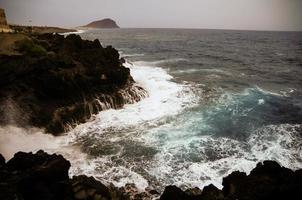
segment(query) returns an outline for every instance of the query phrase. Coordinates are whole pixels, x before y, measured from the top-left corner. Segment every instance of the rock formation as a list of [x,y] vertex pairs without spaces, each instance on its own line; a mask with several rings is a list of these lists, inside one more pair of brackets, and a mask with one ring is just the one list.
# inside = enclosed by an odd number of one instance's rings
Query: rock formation
[[19,152],[15,154],[13,158],[6,163],[5,162],[1,154],[0,155],[0,200],[7,200],[21,199],[28,200],[102,200],[121,199],[125,200],[130,199],[142,199],[144,198],[151,199],[151,195],[146,193],[136,194],[136,198],[130,195],[127,186],[124,188],[117,188],[112,185],[106,186],[92,177],[88,177],[83,175],[76,176],[71,179],[68,176],[68,171],[70,167],[70,162],[65,159],[60,155],[50,155],[42,151],[38,151],[36,154]]
[[108,18],[106,19],[95,21],[94,21],[82,27],[95,28],[119,28],[119,27],[114,20]]
[[[130,74],[130,70],[122,65],[123,60],[120,60],[118,51],[110,46],[103,48],[98,40],[93,41],[83,40],[77,35],[69,35],[65,38],[64,36],[51,34],[37,35],[7,34],[0,34],[0,39],[5,41],[5,48],[11,49],[0,55],[0,116],[0,124],[16,124],[20,126],[25,126],[30,125],[38,127],[45,128],[48,132],[56,134],[64,131],[70,126],[72,127],[78,123],[84,122],[92,116],[102,110],[112,108],[116,109],[120,108],[125,104],[136,102],[147,96],[146,91],[135,83]],[[6,35],[7,39],[1,39]]]
[[0,32],[10,32],[12,31],[9,27],[7,23],[6,17],[4,9],[0,8]]
[[234,200],[238,199],[243,200],[263,200],[272,199],[276,200],[293,199],[297,199],[302,196],[302,169],[295,171],[295,172],[287,168],[281,167],[276,161],[265,161],[262,163],[258,163],[256,167],[251,172],[248,176],[246,173],[237,171],[232,173],[223,179],[223,189],[221,190],[212,185],[207,186],[203,188],[202,192],[198,193],[191,192],[193,190],[183,191],[175,186],[169,186],[165,188],[165,190],[160,199],[163,200]]
[[[94,200],[123,200],[132,199],[143,200],[155,199],[159,196],[156,191],[148,191],[141,193],[137,192],[132,184],[121,188],[117,188],[112,185],[106,186],[92,177],[82,175],[71,178],[68,177],[68,171],[70,167],[70,163],[61,156],[55,154],[51,155],[39,150],[36,154],[19,152],[15,154],[13,158],[6,163],[0,153],[0,200],[7,200],[19,199],[30,200],[85,200],[89,199]],[[234,172],[223,179],[223,188],[221,191],[212,185],[206,186],[202,190],[195,188],[184,191],[175,186],[167,186],[160,198],[162,200],[233,200],[238,199],[242,200],[297,199],[302,196],[302,170],[293,171],[289,169],[282,167],[277,163],[273,161],[265,161],[256,166],[249,175],[241,172]]]

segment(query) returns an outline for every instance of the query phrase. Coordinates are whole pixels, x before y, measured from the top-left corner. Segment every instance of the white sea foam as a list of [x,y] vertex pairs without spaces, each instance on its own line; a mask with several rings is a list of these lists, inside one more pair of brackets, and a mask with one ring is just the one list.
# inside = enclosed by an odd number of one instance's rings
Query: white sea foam
[[[298,169],[302,167],[302,163],[297,158],[302,157],[302,147],[301,136],[298,132],[300,125],[280,124],[282,125],[273,125],[265,126],[254,131],[251,135],[247,142],[240,141],[224,137],[215,138],[211,136],[199,136],[201,137],[192,136],[192,133],[175,132],[175,128],[165,132],[173,136],[175,140],[170,140],[165,137],[160,137],[168,142],[161,141],[160,150],[155,157],[151,166],[147,169],[150,174],[158,178],[165,185],[174,184],[184,188],[193,187],[197,187],[202,188],[211,183],[221,189],[222,177],[226,176],[232,172],[237,170],[248,173],[255,167],[257,163],[266,160],[274,160],[278,162],[283,166],[293,169]],[[159,129],[152,134],[147,135],[146,141],[151,141],[152,144],[159,146],[155,141],[160,142],[153,138],[158,136]],[[181,139],[176,135],[182,134]]]
[[193,73],[197,72],[201,73],[199,72],[211,73],[224,74],[222,75],[232,76],[232,73],[229,72],[221,69],[213,69],[215,68],[211,69],[200,68],[196,69],[189,69],[179,70],[173,71],[173,74],[182,74]]
[[[62,153],[71,163],[70,176],[84,174],[95,177],[105,183],[113,183],[119,187],[129,183],[134,183],[139,190],[144,190],[149,184],[153,184],[151,179],[160,184],[162,189],[166,185],[173,184],[184,187],[203,187],[211,183],[221,188],[222,178],[233,171],[238,170],[248,173],[254,168],[257,162],[269,159],[276,160],[284,166],[295,169],[302,168],[302,163],[297,159],[302,157],[301,133],[298,132],[300,126],[286,124],[263,126],[252,132],[249,138],[245,141],[224,137],[215,137],[209,134],[202,135],[209,127],[201,112],[192,112],[186,115],[184,111],[198,104],[199,99],[189,85],[174,82],[172,77],[165,70],[147,62],[136,62],[132,65],[127,63],[134,80],[148,91],[149,97],[135,104],[127,105],[122,109],[118,110],[110,109],[102,112],[95,116],[94,120],[80,125],[65,136],[57,138],[44,134],[40,131],[25,131],[13,128],[8,133],[6,128],[0,128],[0,152],[6,152],[5,157],[9,158],[16,150],[35,151],[41,148],[51,152]],[[145,158],[139,154],[140,149],[134,148],[131,152],[135,158],[128,158],[124,153],[127,144],[133,147],[137,144],[155,149],[154,155],[149,158]],[[118,147],[117,151],[111,154],[90,155],[89,150],[102,147],[104,143]],[[234,99],[231,94],[226,93],[215,103],[220,104],[230,104]],[[264,102],[260,99],[255,99],[255,106],[261,106]],[[250,95],[250,90],[246,90],[240,95],[245,96]],[[88,140],[94,141],[87,143],[82,143]],[[121,161],[115,163],[114,158]],[[141,167],[145,170],[136,170]],[[28,133],[36,132],[32,135]]]
[[[137,135],[132,132],[128,132],[129,128],[133,128],[139,132],[141,125],[143,129],[149,126],[153,127],[162,120],[170,116],[174,116],[181,112],[187,108],[197,104],[197,98],[188,85],[176,83],[172,81],[172,77],[163,68],[142,65],[136,64],[125,63],[131,70],[131,75],[138,84],[148,91],[149,97],[135,104],[125,105],[123,109],[117,110],[112,109],[103,111],[96,115],[94,120],[78,126],[68,134],[68,138],[71,143],[77,143],[80,138],[88,137],[97,140],[105,140],[112,143],[118,143],[119,141],[128,140],[134,141],[141,139]],[[71,171],[71,175],[75,175],[83,173],[93,175],[104,182],[111,182],[118,186],[122,186],[128,183],[134,183],[138,189],[142,190],[148,186],[148,181],[140,174],[124,166],[113,166],[110,155],[104,155],[98,158],[84,158],[86,159],[73,158]],[[108,137],[103,135],[106,131],[115,132],[122,132],[118,134],[110,133]]]
[[134,65],[141,66],[156,66],[167,63],[174,63],[182,61],[187,61],[187,59],[181,58],[175,58],[171,59],[166,59],[155,61],[138,61],[134,62]]
[[120,52],[120,57],[126,57],[124,58],[135,57],[139,57],[144,56],[144,54],[140,54],[136,53],[130,54],[124,53],[120,51],[119,54]]
[[128,63],[125,65],[131,69],[131,74],[135,81],[145,89],[148,91],[149,97],[135,104],[125,105],[124,109],[116,110],[112,109],[99,113],[94,121],[83,124],[78,126],[73,133],[87,134],[90,132],[86,129],[93,129],[92,127],[98,130],[103,130],[107,128],[120,129],[138,125],[142,123],[148,123],[152,124],[154,120],[158,120],[164,117],[176,115],[186,108],[197,103],[197,98],[191,90],[189,86],[176,83],[171,80],[173,78],[164,69],[156,67],[142,66],[136,64],[132,65]]
[[66,36],[72,34],[81,34],[87,32],[87,30],[83,30],[79,29],[79,30],[72,32],[60,33],[60,35],[62,35]]

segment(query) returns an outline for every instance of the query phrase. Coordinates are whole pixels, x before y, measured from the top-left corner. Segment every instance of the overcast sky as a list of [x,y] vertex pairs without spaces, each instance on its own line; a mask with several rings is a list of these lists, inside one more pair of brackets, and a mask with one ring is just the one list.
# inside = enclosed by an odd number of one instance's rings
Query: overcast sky
[[6,10],[7,19],[9,23],[26,24],[31,20],[33,25],[44,25],[70,27],[74,27],[86,24],[94,20],[110,17],[115,20],[122,27],[153,28],[199,28],[222,29],[241,29],[264,30],[298,30],[302,31],[302,0],[0,0],[0,6]]

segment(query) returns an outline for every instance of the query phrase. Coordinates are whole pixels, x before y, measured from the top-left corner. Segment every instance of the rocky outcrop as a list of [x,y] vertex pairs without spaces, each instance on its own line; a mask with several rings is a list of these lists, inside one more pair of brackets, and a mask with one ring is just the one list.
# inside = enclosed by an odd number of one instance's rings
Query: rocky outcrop
[[293,171],[287,168],[281,167],[277,162],[271,161],[265,161],[262,163],[258,163],[255,169],[253,169],[249,175],[238,171],[232,173],[223,179],[223,189],[221,190],[212,185],[206,186],[200,194],[196,194],[189,191],[183,191],[175,186],[167,186],[160,199],[164,200],[232,200],[238,199],[245,200],[257,200],[278,199],[282,200],[287,199],[297,199],[302,196],[302,170]]
[[[0,200],[18,199],[31,200],[59,200],[63,199],[78,200],[84,200],[88,199],[95,200],[107,200],[114,199],[118,200],[137,199],[155,199],[160,196],[156,191],[152,190],[141,193],[137,191],[134,185],[129,184],[121,188],[117,188],[112,185],[107,186],[96,180],[95,178],[82,175],[71,178],[68,177],[68,171],[70,167],[70,163],[61,156],[55,154],[51,155],[39,150],[36,154],[19,152],[10,160],[6,163],[0,153]],[[277,163],[273,161],[265,161],[256,166],[249,175],[241,172],[234,172],[223,179],[223,188],[221,191],[213,185],[205,186],[202,191],[198,188],[194,188],[184,191],[175,186],[167,186],[160,197],[161,200],[232,200],[239,199],[243,200],[292,199],[299,199],[302,194],[302,170],[293,171],[289,169],[282,167]]]
[[93,28],[119,28],[119,27],[115,21],[111,19],[108,18],[106,19],[95,21],[94,21],[82,27]]
[[[0,159],[0,200],[7,200],[21,199],[28,200],[102,200],[121,199],[125,200],[132,199],[151,199],[151,194],[143,193],[139,193],[135,194],[134,190],[131,190],[132,194],[129,193],[129,186],[122,188],[117,188],[112,185],[106,186],[92,177],[88,177],[83,175],[74,177],[70,179],[68,176],[68,171],[70,167],[70,163],[61,156],[56,154],[50,155],[42,151],[38,151],[36,154],[19,152],[15,154],[15,156],[5,164],[2,164]],[[2,158],[1,153],[0,158]]]
[[[7,44],[9,51],[1,51],[6,53],[0,55],[0,116],[0,124],[16,124],[20,126],[25,126],[29,125],[44,128],[49,132],[56,134],[65,131],[68,127],[72,127],[79,123],[84,122],[92,116],[102,110],[112,108],[116,109],[121,108],[124,104],[136,102],[147,96],[146,91],[135,83],[130,74],[130,70],[123,66],[123,60],[120,60],[118,51],[110,46],[103,48],[98,40],[93,41],[83,40],[77,35],[69,35],[65,38],[64,36],[51,34],[37,35],[29,35],[22,37],[18,34],[6,34],[11,39],[6,39],[6,41],[12,40],[11,44]],[[0,34],[1,39],[5,34]]]
[[70,165],[69,161],[65,160],[61,155],[49,155],[42,151],[40,151],[36,154],[19,152],[15,154],[14,158],[8,161],[5,165],[0,168],[0,199],[6,200],[15,199],[59,199],[63,199],[62,197],[69,193],[70,183],[69,184],[68,172]]

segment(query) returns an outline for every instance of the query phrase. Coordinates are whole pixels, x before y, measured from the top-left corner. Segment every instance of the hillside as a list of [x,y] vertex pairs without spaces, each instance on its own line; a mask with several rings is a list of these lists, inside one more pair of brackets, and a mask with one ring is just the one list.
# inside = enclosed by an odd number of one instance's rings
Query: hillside
[[106,19],[94,21],[82,27],[95,28],[120,28],[114,20],[108,18]]

